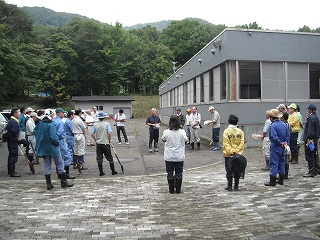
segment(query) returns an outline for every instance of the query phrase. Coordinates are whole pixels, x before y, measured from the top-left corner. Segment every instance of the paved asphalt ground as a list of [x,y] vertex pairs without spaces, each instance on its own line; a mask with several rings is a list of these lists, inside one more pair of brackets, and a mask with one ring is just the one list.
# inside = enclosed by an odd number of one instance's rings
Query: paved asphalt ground
[[[48,192],[43,174],[43,163],[35,167],[37,172],[32,175],[25,160],[21,155],[17,164],[17,171],[22,178],[10,178],[7,174],[7,150],[6,143],[0,143],[0,194],[0,239],[154,239],[158,240],[175,239],[251,239],[261,240],[274,239],[278,240],[319,239],[320,235],[320,175],[310,179],[301,177],[308,168],[304,158],[300,156],[299,164],[291,165],[289,177],[283,186],[269,187],[263,185],[269,179],[268,172],[259,170],[263,165],[262,149],[258,148],[249,148],[245,150],[248,163],[245,179],[240,179],[240,191],[225,192],[226,180],[222,152],[210,152],[208,142],[203,141],[200,151],[186,150],[185,168],[181,194],[169,194],[166,179],[163,156],[163,144],[160,142],[160,151],[156,153],[148,153],[148,131],[144,120],[132,119],[126,125],[130,145],[118,145],[115,132],[113,136],[114,147],[124,167],[124,174],[121,173],[120,165],[116,163],[116,168],[119,174],[112,176],[108,166],[104,165],[106,175],[100,178],[95,158],[95,147],[87,147],[85,158],[88,170],[84,171],[73,181],[75,185],[71,188],[61,188],[55,174],[52,175],[54,188]],[[71,169],[73,174],[78,174],[76,170]],[[162,125],[161,132],[166,128]]]

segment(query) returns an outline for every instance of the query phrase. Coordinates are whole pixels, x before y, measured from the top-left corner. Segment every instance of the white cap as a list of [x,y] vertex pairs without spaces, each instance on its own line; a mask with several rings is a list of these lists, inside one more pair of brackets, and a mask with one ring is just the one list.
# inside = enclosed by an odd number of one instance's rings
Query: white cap
[[216,109],[212,106],[210,106],[208,110],[208,111]]

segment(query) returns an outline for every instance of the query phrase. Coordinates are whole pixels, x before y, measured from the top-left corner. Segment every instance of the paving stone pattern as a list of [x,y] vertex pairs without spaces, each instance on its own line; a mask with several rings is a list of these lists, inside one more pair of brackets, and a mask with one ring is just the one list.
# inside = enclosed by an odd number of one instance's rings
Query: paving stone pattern
[[[134,175],[119,174],[115,176],[107,175],[98,177],[96,168],[92,173],[83,172],[74,182],[73,188],[61,188],[57,179],[53,179],[54,189],[46,190],[45,181],[41,176],[30,179],[26,175],[18,179],[2,176],[0,180],[0,213],[0,239],[154,239],[158,240],[173,239],[254,239],[258,240],[277,239],[319,239],[320,233],[319,215],[320,211],[320,193],[319,176],[312,178],[302,178],[307,166],[301,155],[299,164],[290,165],[289,180],[285,180],[284,186],[267,187],[263,183],[268,180],[268,172],[259,170],[263,165],[261,148],[248,148],[245,152],[248,162],[245,179],[240,179],[239,191],[228,192],[224,190],[226,182],[223,159],[221,151],[213,152],[204,143],[201,151],[187,151],[187,161],[200,159],[209,156],[216,159],[215,163],[189,168],[184,172],[181,194],[169,194],[165,174],[161,173]],[[146,146],[139,145],[138,136],[133,133],[130,143],[131,151],[140,151],[141,155],[138,159],[156,159],[161,163],[153,168],[158,170],[163,163],[163,152],[149,154]],[[134,133],[132,125],[128,124],[128,131]],[[118,153],[124,156],[125,148]],[[134,166],[123,164],[125,168]]]

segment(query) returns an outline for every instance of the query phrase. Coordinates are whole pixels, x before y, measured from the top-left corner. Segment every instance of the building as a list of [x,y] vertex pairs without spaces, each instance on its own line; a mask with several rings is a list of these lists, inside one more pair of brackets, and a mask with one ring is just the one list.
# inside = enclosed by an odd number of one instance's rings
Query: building
[[[211,114],[207,111],[209,106],[213,104],[220,114],[222,122],[226,124],[229,114],[236,114],[239,118],[239,124],[245,132],[248,145],[261,145],[250,137],[252,133],[261,133],[265,118],[265,113],[267,109],[275,108],[281,103],[288,105],[294,102],[301,107],[301,112],[305,121],[307,116],[305,108],[312,102],[319,108],[320,102],[320,34],[309,33],[237,29],[225,29],[172,75],[159,86],[160,104],[160,114],[163,122],[167,122],[177,107],[181,108],[184,114],[188,107],[197,106],[203,120],[211,119]],[[201,136],[211,140],[210,126],[205,126],[201,131]],[[227,125],[223,124],[221,132]]]
[[98,111],[104,111],[104,112],[109,114],[110,117],[114,116],[117,112],[118,114],[119,109],[123,109],[124,113],[125,114],[127,118],[132,118],[132,101],[135,101],[133,96],[73,96],[71,100],[75,102],[75,109],[79,108],[83,110],[92,109],[93,105],[98,107]]

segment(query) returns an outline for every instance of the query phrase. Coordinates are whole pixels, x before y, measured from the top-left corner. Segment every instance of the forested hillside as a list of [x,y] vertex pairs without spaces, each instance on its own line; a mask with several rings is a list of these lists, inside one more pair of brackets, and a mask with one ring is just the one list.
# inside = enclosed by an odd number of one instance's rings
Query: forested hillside
[[76,14],[66,13],[60,12],[56,12],[50,9],[43,7],[22,7],[21,9],[28,13],[28,14],[34,22],[35,25],[48,26],[55,27],[62,26],[66,26],[73,18],[77,17],[81,19],[88,19],[87,17]]
[[[169,25],[160,31],[155,27],[148,25],[138,29],[126,30],[121,23],[117,23],[113,26],[101,23],[95,20],[81,17],[77,17],[70,20],[57,20],[53,22],[61,22],[68,21],[66,25],[61,25],[57,27],[38,25],[33,25],[33,20],[27,12],[20,8],[0,0],[0,103],[3,107],[7,102],[19,101],[39,92],[48,92],[59,106],[75,95],[158,95],[158,86],[173,73],[173,62],[177,62],[176,67],[178,68],[186,62],[222,31],[227,27],[259,29],[263,28],[255,22],[242,26],[234,26],[216,25],[195,19],[186,19],[179,21],[171,21]],[[320,29],[312,30],[305,26],[298,31],[316,31]]]

